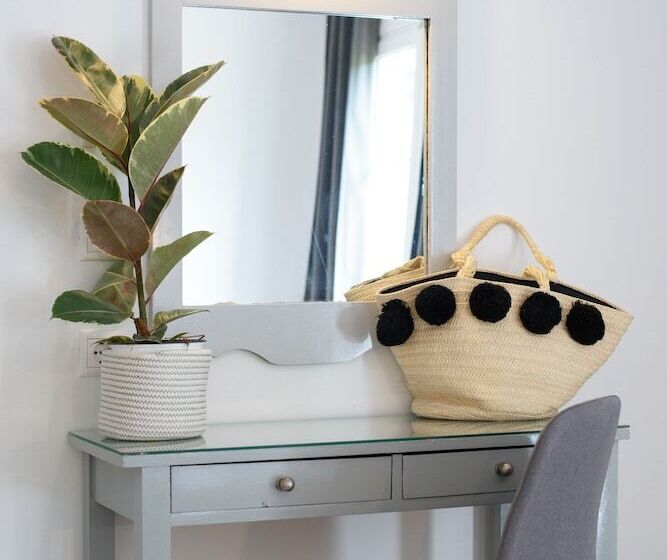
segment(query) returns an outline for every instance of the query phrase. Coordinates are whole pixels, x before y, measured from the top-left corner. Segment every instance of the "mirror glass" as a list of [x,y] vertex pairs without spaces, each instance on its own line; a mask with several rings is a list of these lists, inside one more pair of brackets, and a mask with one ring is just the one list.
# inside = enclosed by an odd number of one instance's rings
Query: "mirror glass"
[[210,97],[183,140],[183,160],[188,166],[183,178],[182,232],[205,229],[216,233],[183,261],[183,304],[208,305],[224,302],[247,303],[345,300],[344,293],[354,284],[376,277],[422,253],[424,226],[424,169],[426,21],[413,19],[385,19],[185,6],[183,10],[183,71],[222,59],[227,63],[197,94]]

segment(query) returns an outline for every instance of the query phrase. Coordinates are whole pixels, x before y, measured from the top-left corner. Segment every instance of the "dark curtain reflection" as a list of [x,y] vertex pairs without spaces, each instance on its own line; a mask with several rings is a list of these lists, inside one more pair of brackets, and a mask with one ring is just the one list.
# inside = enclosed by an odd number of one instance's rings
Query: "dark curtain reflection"
[[323,114],[317,187],[309,261],[304,301],[329,301],[333,299],[336,240],[346,119],[348,102],[348,88],[351,74],[357,61],[376,56],[379,37],[379,20],[330,16],[327,23],[326,57]]
[[411,250],[411,259],[424,254],[424,189],[424,158],[422,154],[419,177],[419,190],[413,234]]

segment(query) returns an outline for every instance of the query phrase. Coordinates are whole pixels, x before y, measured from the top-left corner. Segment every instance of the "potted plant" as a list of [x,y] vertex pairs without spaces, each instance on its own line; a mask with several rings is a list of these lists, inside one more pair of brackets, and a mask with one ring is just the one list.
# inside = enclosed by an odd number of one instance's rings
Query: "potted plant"
[[206,386],[211,355],[202,342],[182,333],[167,338],[167,327],[172,321],[205,310],[192,308],[161,311],[149,316],[151,298],[164,278],[189,252],[212,234],[206,231],[192,232],[167,245],[152,248],[152,234],[184,171],[184,166],[163,173],[163,168],[206,99],[191,94],[221,68],[222,62],[194,69],[175,79],[158,96],[141,76],[117,76],[107,64],[81,42],[65,37],[54,37],[51,42],[94,96],[94,101],[65,97],[40,100],[40,105],[55,119],[95,148],[113,168],[127,177],[127,194],[124,200],[116,175],[102,160],[79,147],[53,142],[36,143],[21,154],[25,162],[44,176],[84,199],[82,219],[89,240],[104,253],[114,259],[92,291],[72,290],[58,296],[53,305],[51,317],[75,322],[113,324],[132,319],[136,333],[133,337],[118,336],[107,340],[102,352],[99,430],[109,437],[132,440],[152,440],[194,437],[203,433],[206,419]]

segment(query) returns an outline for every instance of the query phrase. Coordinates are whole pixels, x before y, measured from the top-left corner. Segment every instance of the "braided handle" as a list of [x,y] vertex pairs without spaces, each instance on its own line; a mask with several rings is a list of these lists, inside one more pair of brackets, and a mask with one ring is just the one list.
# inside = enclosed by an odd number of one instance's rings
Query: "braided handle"
[[524,275],[534,278],[542,289],[549,290],[549,281],[557,278],[557,271],[551,259],[543,254],[525,228],[513,218],[505,215],[492,215],[479,224],[472,234],[467,242],[459,251],[452,253],[451,257],[454,267],[459,269],[458,276],[473,277],[477,268],[475,260],[471,254],[473,250],[482,239],[498,224],[505,224],[511,227],[520,234],[530,249],[537,262],[541,265],[542,269],[534,266],[529,266],[524,269]]

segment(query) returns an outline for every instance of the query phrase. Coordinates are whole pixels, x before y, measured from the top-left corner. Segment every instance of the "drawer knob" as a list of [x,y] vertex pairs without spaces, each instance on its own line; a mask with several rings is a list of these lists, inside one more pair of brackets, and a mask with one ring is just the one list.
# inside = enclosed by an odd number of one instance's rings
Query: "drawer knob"
[[499,476],[508,477],[512,475],[514,471],[513,465],[509,462],[504,461],[496,464],[496,472]]
[[293,478],[289,477],[281,477],[276,484],[277,489],[283,492],[291,492],[295,487],[295,482]]

